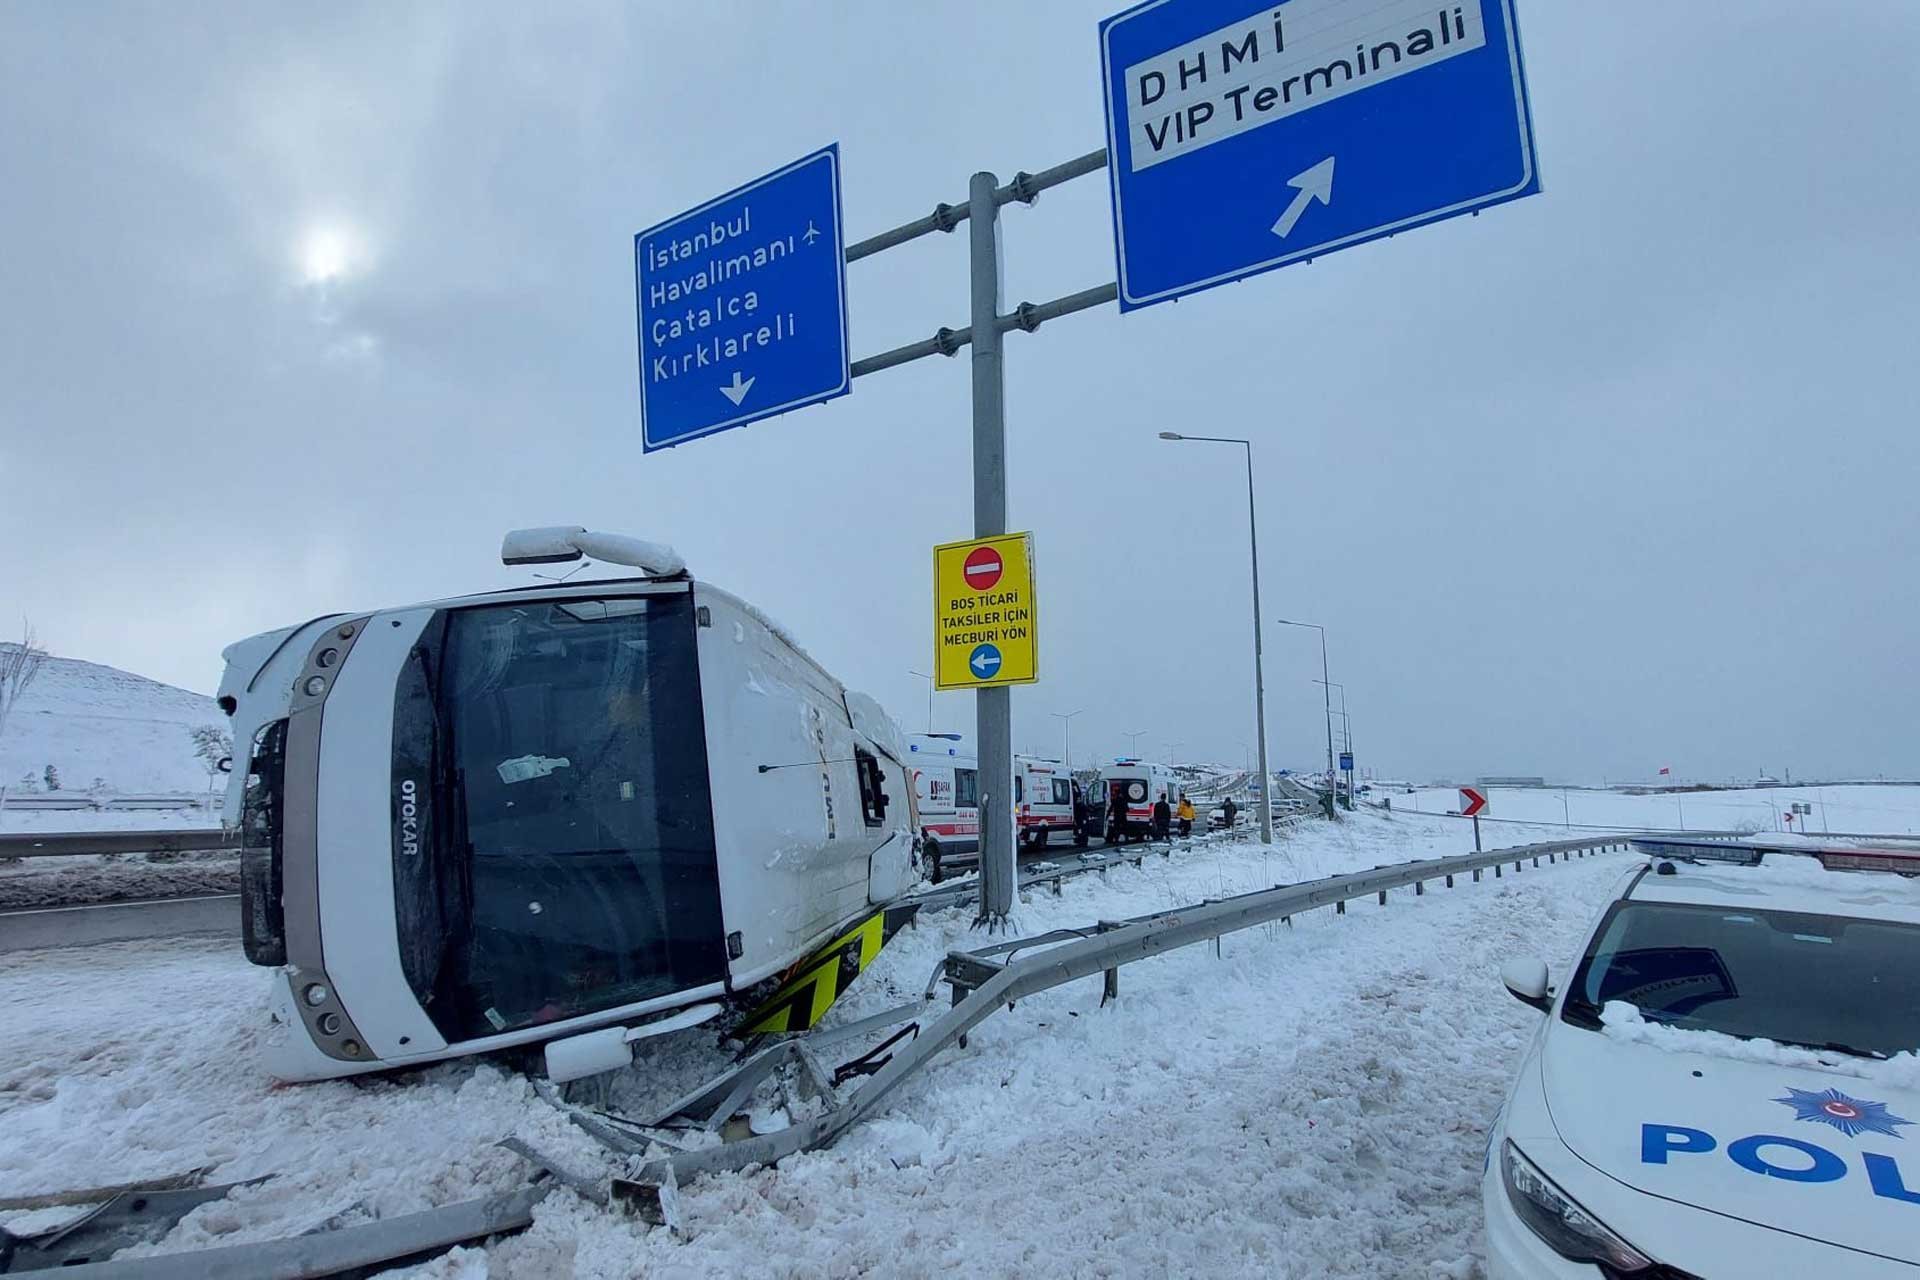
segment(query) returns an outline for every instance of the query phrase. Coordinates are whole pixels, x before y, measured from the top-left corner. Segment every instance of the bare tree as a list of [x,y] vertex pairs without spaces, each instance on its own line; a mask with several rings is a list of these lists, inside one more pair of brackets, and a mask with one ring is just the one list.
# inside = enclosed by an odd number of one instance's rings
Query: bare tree
[[193,742],[195,753],[202,762],[209,775],[209,793],[213,788],[216,780],[231,768],[233,752],[233,741],[230,733],[220,726],[208,724],[189,726],[188,733]]
[[4,732],[7,721],[18,701],[35,679],[47,654],[36,643],[36,634],[30,622],[23,619],[23,639],[19,645],[0,644],[0,732]]
[[[21,696],[39,673],[47,653],[37,646],[35,633],[30,621],[23,619],[23,637],[20,645],[0,645],[0,734],[4,733],[6,723]],[[5,787],[0,784],[0,807],[4,807]]]

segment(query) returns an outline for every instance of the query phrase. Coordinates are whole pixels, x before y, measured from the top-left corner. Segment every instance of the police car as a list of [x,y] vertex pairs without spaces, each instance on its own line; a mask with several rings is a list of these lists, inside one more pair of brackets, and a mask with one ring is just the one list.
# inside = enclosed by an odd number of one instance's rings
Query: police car
[[1805,1277],[1920,1276],[1920,856],[1869,850],[1636,840],[1650,860],[1623,879],[1558,992],[1540,959],[1509,961],[1501,975],[1511,994],[1544,1014],[1489,1138],[1482,1188],[1490,1275],[1496,1280],[1566,1277]]

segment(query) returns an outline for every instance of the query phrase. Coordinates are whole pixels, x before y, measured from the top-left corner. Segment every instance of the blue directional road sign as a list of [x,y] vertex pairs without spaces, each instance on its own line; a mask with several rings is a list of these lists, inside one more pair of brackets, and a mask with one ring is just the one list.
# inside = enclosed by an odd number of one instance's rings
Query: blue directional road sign
[[1354,758],[1351,753],[1342,752],[1339,756],[1339,769],[1344,772],[1348,772],[1352,771]]
[[1529,110],[1512,0],[1149,0],[1100,24],[1121,309],[1134,309],[1539,191]]
[[996,646],[990,643],[981,643],[973,650],[969,658],[969,667],[976,678],[982,680],[991,679],[999,670],[1003,661],[1001,653]]
[[643,445],[650,452],[844,394],[850,389],[838,151],[837,143],[634,236]]

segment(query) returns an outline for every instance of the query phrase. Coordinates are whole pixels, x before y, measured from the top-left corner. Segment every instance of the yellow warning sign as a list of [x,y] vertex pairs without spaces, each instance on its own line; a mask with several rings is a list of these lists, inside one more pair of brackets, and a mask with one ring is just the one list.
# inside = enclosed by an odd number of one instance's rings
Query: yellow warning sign
[[1037,611],[1031,533],[1018,533],[941,545],[934,548],[936,686],[941,689],[984,688],[1037,681]]

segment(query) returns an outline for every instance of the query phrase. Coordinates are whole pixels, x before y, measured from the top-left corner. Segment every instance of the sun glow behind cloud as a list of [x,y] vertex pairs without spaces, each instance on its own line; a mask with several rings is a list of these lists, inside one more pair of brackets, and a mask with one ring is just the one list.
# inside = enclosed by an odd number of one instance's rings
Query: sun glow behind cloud
[[297,248],[297,262],[304,282],[310,285],[324,285],[339,280],[362,264],[357,238],[349,228],[339,224],[317,224],[306,229]]

